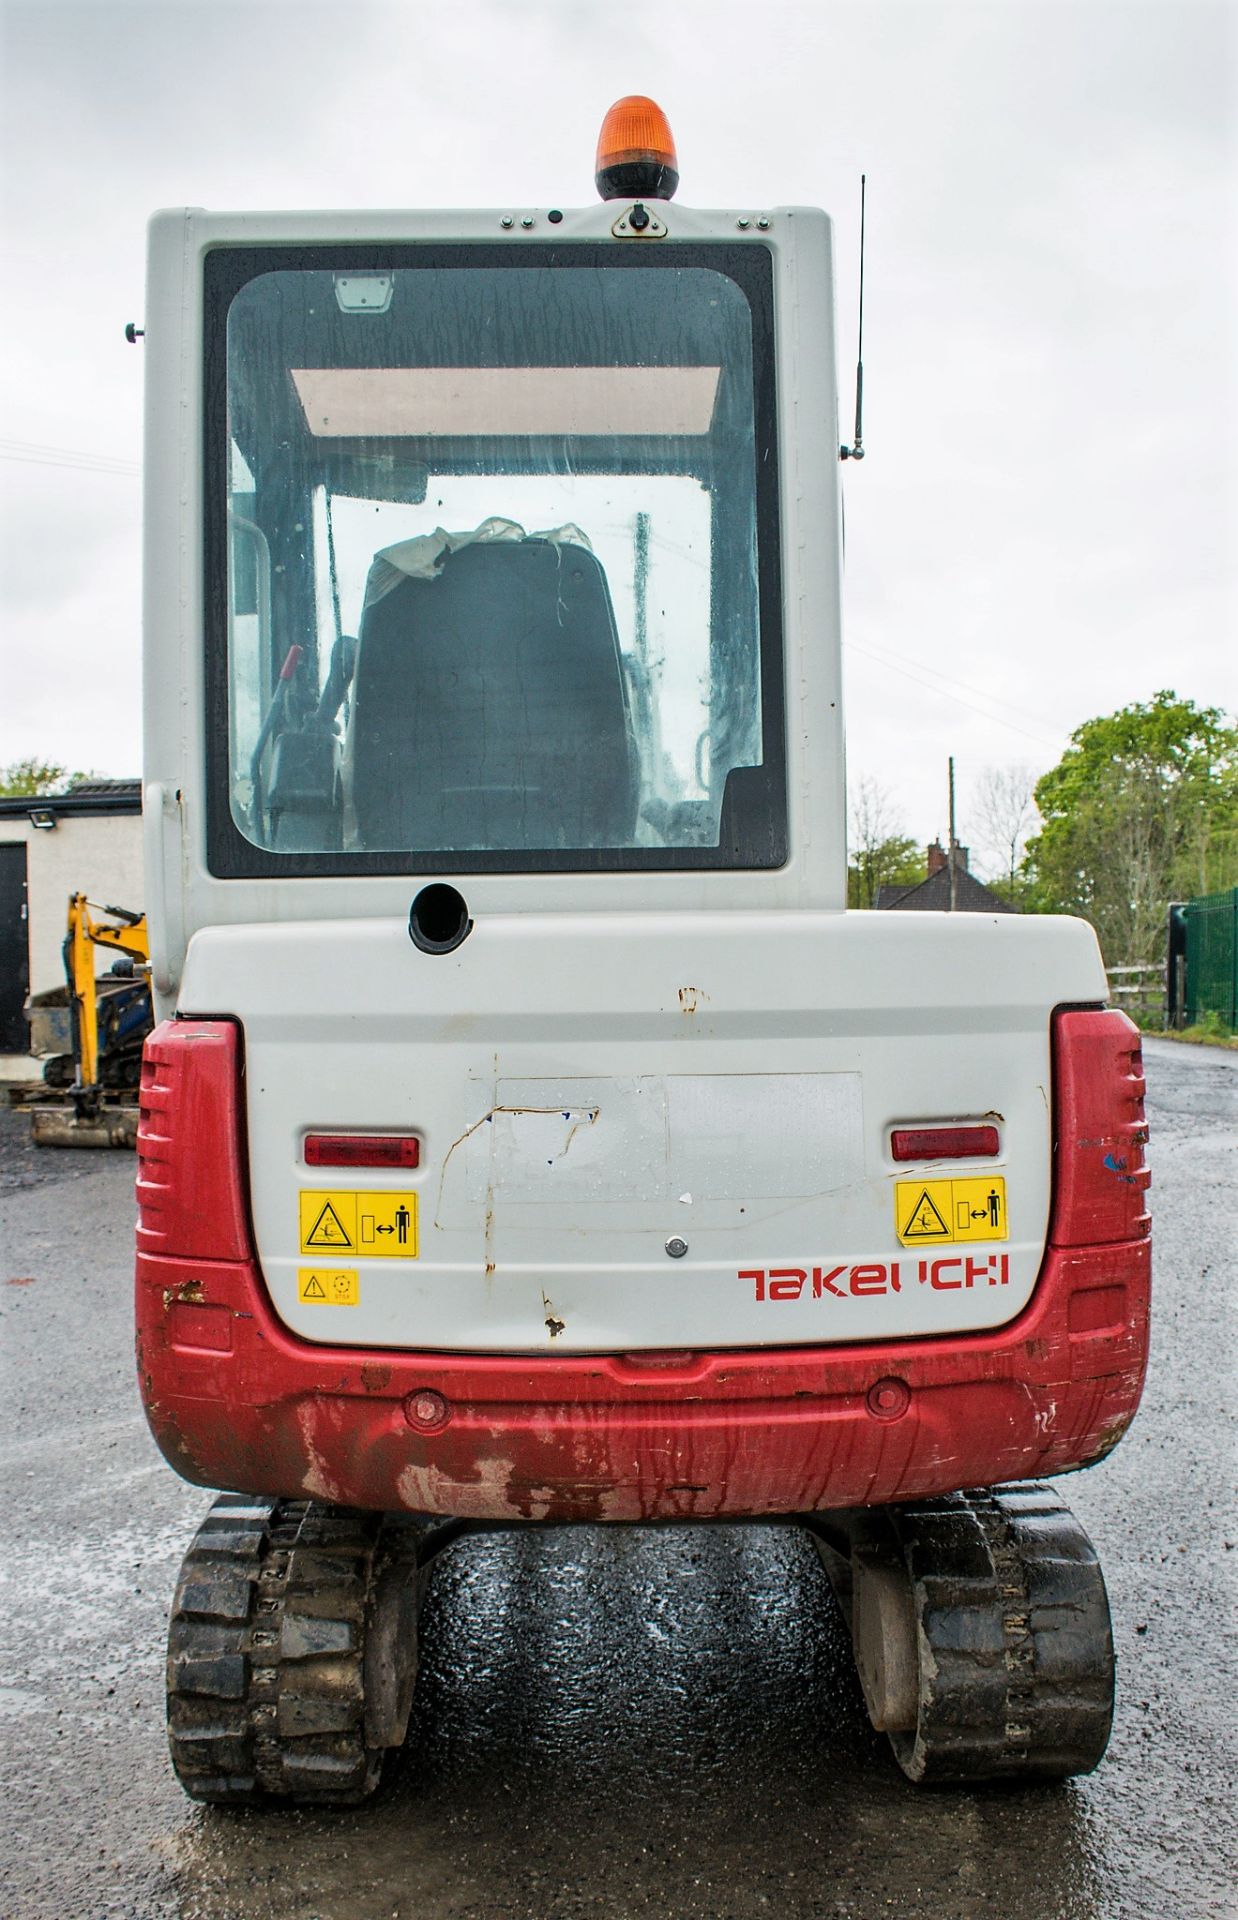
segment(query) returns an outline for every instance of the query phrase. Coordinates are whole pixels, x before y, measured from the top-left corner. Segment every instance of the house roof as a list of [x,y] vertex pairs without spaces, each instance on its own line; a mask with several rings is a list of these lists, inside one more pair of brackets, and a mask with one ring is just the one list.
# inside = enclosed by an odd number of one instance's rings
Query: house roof
[[[950,878],[948,866],[944,866],[921,882],[910,887],[884,885],[877,892],[876,907],[880,910],[950,911]],[[978,880],[960,864],[956,869],[955,911],[977,913],[1017,913],[1019,909],[995,893]]]
[[56,817],[84,815],[128,815],[141,814],[141,781],[135,778],[122,780],[112,779],[83,781],[63,793],[47,795],[13,795],[0,797],[0,818],[25,818],[34,809],[49,811]]
[[68,797],[81,797],[97,795],[118,798],[129,798],[136,794],[140,795],[140,783],[137,779],[91,778],[74,782],[68,790]]

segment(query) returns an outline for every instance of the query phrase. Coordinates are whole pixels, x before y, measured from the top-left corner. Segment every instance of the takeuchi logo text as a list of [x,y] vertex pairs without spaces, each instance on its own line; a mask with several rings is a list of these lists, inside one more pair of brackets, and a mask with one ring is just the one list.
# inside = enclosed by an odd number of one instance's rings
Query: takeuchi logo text
[[894,1293],[922,1285],[938,1291],[1009,1285],[1009,1256],[1004,1253],[985,1257],[955,1256],[884,1263],[738,1270],[738,1279],[753,1283],[757,1302],[795,1301],[809,1294],[814,1299],[864,1297]]

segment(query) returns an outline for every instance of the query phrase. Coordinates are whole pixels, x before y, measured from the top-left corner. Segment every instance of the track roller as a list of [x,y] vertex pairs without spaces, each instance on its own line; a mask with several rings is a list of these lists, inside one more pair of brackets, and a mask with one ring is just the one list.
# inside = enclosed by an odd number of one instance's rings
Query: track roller
[[1113,1713],[1114,1653],[1107,1596],[1097,1557],[1085,1533],[1049,1487],[1022,1485],[835,1517],[836,1527],[818,1535],[823,1557],[851,1626],[859,1675],[872,1725],[887,1734],[903,1773],[919,1784],[1010,1778],[1053,1779],[1088,1772],[1099,1763],[1108,1742]]
[[226,1495],[216,1500],[183,1561],[170,1624],[167,1676],[169,1739],[174,1770],[189,1796],[210,1803],[249,1805],[272,1801],[345,1806],[360,1802],[377,1787],[385,1753],[404,1740],[416,1674],[417,1534],[415,1523],[309,1502]]

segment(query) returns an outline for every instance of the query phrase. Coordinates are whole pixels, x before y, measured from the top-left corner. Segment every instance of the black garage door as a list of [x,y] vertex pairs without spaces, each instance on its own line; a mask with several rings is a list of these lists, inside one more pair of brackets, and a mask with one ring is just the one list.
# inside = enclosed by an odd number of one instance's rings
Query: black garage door
[[27,882],[27,850],[24,843],[0,843],[0,1053],[24,1053],[28,1052],[28,1030],[24,1012],[24,1005],[29,985]]

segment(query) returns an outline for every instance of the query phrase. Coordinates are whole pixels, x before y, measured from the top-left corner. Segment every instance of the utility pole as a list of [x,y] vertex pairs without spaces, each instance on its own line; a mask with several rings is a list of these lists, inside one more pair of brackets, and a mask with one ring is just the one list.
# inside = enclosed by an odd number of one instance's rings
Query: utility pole
[[948,911],[955,912],[957,907],[955,796],[954,757],[950,756],[948,760],[949,813],[948,852],[949,892]]

